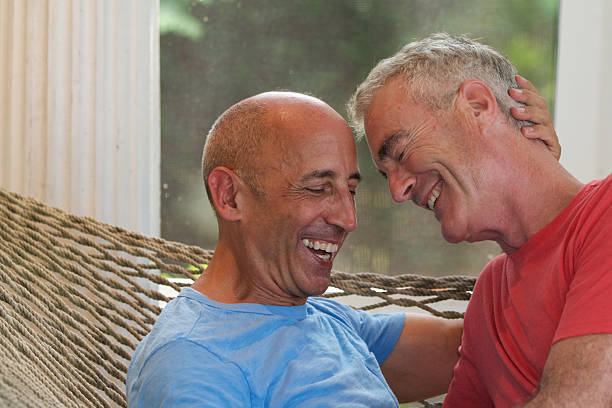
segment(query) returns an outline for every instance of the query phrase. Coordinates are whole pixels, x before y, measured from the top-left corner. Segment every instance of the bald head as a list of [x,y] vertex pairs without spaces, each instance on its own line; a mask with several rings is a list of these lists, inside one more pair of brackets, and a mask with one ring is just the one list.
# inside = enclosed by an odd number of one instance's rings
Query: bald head
[[208,177],[214,168],[223,166],[233,170],[247,183],[254,193],[262,195],[259,179],[261,175],[262,149],[266,144],[279,142],[279,138],[286,138],[292,136],[287,130],[289,124],[295,125],[306,124],[318,115],[335,115],[342,120],[341,116],[325,103],[317,98],[302,94],[291,92],[266,92],[243,100],[230,107],[215,121],[207,137],[204,149],[202,162],[203,176],[208,196],[212,203],[208,182]]

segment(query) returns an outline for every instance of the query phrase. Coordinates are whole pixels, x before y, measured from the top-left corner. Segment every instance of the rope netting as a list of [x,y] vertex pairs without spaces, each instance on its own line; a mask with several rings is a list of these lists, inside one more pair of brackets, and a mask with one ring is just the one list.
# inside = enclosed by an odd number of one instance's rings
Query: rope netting
[[[15,407],[104,407],[125,406],[125,377],[131,356],[138,343],[149,331],[163,306],[185,286],[190,285],[210,259],[213,252],[196,247],[141,235],[85,217],[80,217],[0,189],[0,362],[0,406]],[[415,275],[386,276],[374,274],[352,274],[333,271],[332,286],[326,295],[359,309],[381,311],[411,310],[449,318],[461,317],[476,278],[456,277],[432,278]],[[422,406],[435,406],[423,400]]]

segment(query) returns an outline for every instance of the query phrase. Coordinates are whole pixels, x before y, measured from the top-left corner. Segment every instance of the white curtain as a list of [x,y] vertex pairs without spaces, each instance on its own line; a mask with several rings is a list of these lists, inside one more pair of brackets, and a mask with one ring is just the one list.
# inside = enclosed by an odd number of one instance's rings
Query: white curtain
[[612,26],[609,22],[612,18],[612,3],[608,0],[561,0],[559,27],[559,41],[557,65],[557,83],[555,109],[555,124],[563,149],[561,163],[582,182],[603,178],[612,172],[612,41]]
[[86,215],[150,235],[159,235],[159,218],[160,186],[159,163],[160,149],[158,0],[0,0],[0,187],[29,196],[80,215]]

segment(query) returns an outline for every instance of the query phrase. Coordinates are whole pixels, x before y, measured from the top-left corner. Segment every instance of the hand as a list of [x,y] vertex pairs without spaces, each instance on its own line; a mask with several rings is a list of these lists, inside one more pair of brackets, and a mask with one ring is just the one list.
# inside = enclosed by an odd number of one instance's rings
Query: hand
[[511,107],[511,115],[518,120],[527,120],[535,123],[530,126],[523,126],[521,129],[522,134],[529,139],[540,139],[545,143],[555,158],[559,160],[561,153],[561,147],[554,129],[552,119],[545,99],[539,95],[538,91],[530,81],[519,75],[515,75],[516,80],[521,89],[517,89],[513,88],[509,89],[509,94],[513,99],[526,105],[521,107]]

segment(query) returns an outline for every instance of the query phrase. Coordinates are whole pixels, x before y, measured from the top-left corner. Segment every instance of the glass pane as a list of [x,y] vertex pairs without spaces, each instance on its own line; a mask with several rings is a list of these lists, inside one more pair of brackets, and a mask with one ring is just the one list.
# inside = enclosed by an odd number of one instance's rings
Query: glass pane
[[[207,200],[200,172],[201,151],[206,133],[218,115],[235,102],[263,91],[284,89],[312,94],[323,99],[344,116],[346,100],[377,61],[392,54],[409,41],[439,31],[455,34],[467,34],[504,52],[516,65],[520,73],[531,80],[552,105],[557,31],[558,0],[463,0],[311,0],[305,1],[267,0],[160,0],[162,119],[162,237],[213,249],[216,241],[216,221]],[[431,213],[410,204],[397,205],[392,202],[384,181],[374,168],[365,142],[358,145],[360,165],[364,178],[357,195],[358,228],[349,238],[336,260],[335,268],[343,271],[393,274],[412,273],[438,276],[454,274],[477,275],[488,259],[501,252],[495,243],[447,244],[441,236],[439,224]]]

